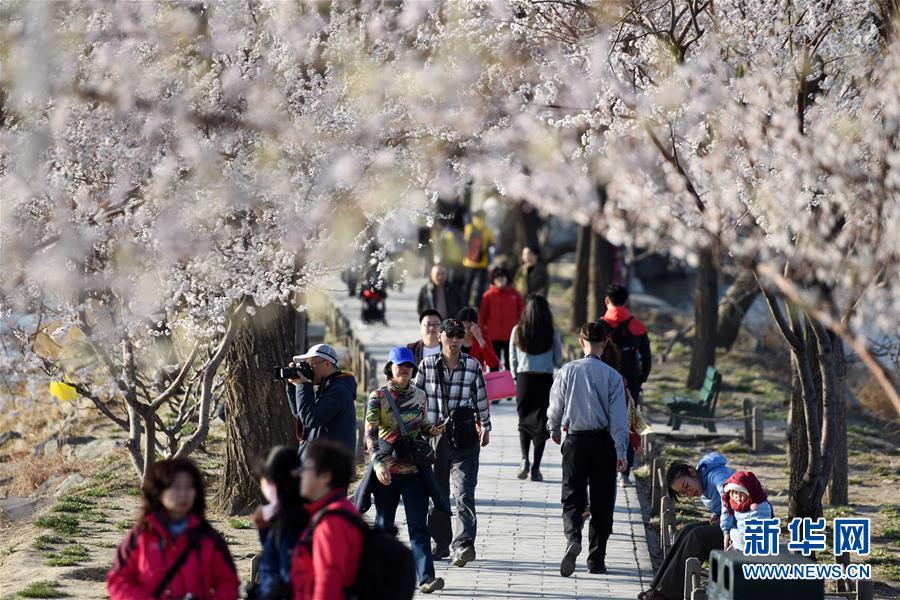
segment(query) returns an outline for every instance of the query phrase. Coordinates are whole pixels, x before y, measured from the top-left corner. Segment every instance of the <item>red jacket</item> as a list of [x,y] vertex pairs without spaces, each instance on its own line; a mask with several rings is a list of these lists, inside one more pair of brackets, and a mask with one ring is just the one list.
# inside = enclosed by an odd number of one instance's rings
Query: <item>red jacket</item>
[[602,319],[614,328],[628,319],[632,318],[628,325],[628,331],[635,336],[642,336],[648,332],[644,324],[630,313],[629,309],[625,306],[619,307],[608,307]]
[[491,339],[484,334],[485,346],[483,347],[479,344],[477,340],[473,339],[472,344],[467,353],[478,361],[482,365],[482,369],[486,371],[489,369],[499,369],[500,361],[493,349]]
[[[308,543],[298,542],[295,546],[291,569],[291,579],[294,590],[294,600],[343,600],[345,589],[350,587],[356,579],[362,547],[362,533],[358,527],[340,515],[325,515],[313,531],[311,549]],[[306,507],[312,517],[323,508],[340,509],[358,514],[356,507],[346,498],[346,490],[342,489],[329,494]],[[308,529],[301,536],[301,541],[309,535]]]
[[[190,514],[187,530],[173,539],[157,515],[151,514],[133,528],[121,543],[112,568],[108,574],[107,587],[110,600],[154,600],[153,593],[189,542],[192,532],[203,524],[199,517]],[[238,598],[239,582],[231,555],[223,538],[208,525],[199,542],[175,575],[161,597],[179,599],[190,593],[199,600],[234,600]]]
[[497,341],[508,343],[512,329],[517,323],[524,309],[524,302],[521,295],[512,285],[508,285],[501,289],[491,284],[488,290],[484,293],[480,307],[479,325],[485,337]]

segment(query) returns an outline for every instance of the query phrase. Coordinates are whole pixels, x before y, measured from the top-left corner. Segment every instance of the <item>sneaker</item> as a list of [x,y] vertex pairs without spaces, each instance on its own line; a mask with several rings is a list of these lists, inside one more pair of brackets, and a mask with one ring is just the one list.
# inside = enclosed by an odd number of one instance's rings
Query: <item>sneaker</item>
[[568,544],[565,554],[560,564],[560,574],[564,577],[569,577],[575,570],[576,558],[580,553],[582,548],[580,543],[576,542]]
[[425,594],[429,594],[443,589],[445,583],[443,578],[428,577],[419,587],[419,591]]
[[538,468],[532,468],[530,476],[532,482],[541,482],[544,480],[542,474]]
[[442,547],[434,546],[432,549],[432,560],[442,560],[450,557],[450,550],[446,547]]
[[527,459],[523,459],[520,465],[520,468],[517,474],[517,478],[521,480],[525,480],[528,476],[530,468],[530,463]]
[[470,562],[474,561],[476,557],[476,552],[473,546],[467,546],[457,551],[453,563],[457,567],[463,567]]

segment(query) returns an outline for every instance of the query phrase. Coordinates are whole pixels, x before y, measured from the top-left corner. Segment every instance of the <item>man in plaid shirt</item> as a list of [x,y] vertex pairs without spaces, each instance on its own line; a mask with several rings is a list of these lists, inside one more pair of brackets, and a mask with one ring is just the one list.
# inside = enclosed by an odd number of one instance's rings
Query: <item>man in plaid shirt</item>
[[442,353],[424,358],[420,364],[413,385],[425,391],[428,418],[431,423],[438,424],[450,418],[450,413],[460,407],[470,407],[476,414],[475,432],[479,439],[468,448],[453,447],[447,434],[432,439],[436,454],[434,470],[441,491],[449,497],[451,480],[453,484],[453,495],[456,500],[456,536],[452,531],[450,515],[434,507],[429,511],[428,525],[434,542],[433,559],[449,558],[452,548],[454,565],[461,567],[474,560],[476,555],[474,546],[477,526],[475,506],[475,493],[479,463],[480,447],[489,444],[491,424],[484,379],[480,362],[461,351],[465,331],[461,321],[447,318],[441,325]]

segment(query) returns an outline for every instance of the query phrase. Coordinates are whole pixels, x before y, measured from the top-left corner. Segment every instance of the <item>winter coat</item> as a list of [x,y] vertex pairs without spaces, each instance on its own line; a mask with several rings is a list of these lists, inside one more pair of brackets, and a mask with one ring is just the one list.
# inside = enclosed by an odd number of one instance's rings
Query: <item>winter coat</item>
[[[363,538],[361,530],[347,519],[339,515],[325,515],[311,533],[311,542],[305,543],[310,533],[309,526],[295,546],[291,570],[291,578],[294,589],[294,600],[341,600],[345,597],[344,590],[352,585],[356,579],[362,548]],[[354,506],[346,497],[346,489],[339,489],[306,506],[311,518],[324,508],[331,510],[338,509],[358,514]]]
[[476,359],[482,366],[483,370],[487,371],[491,369],[499,369],[500,363],[499,359],[494,351],[491,339],[487,335],[482,335],[486,345],[482,346],[473,338],[472,346],[462,351]]
[[[456,318],[459,312],[464,306],[461,292],[452,282],[448,281],[444,285],[445,300],[448,314],[441,314],[441,319]],[[436,285],[430,279],[420,290],[417,302],[417,314],[420,315],[426,310],[438,310],[435,295],[435,291]]]
[[338,372],[322,381],[316,391],[312,383],[304,383],[298,386],[288,385],[288,400],[292,411],[297,420],[298,435],[301,439],[298,450],[302,459],[309,443],[320,438],[332,440],[342,444],[351,454],[355,454],[357,431],[355,403],[357,382],[351,373]]
[[189,593],[199,600],[232,600],[238,598],[239,582],[231,555],[223,538],[206,522],[194,515],[189,515],[187,529],[174,539],[158,514],[150,514],[126,535],[119,548],[112,568],[107,576],[107,590],[111,600],[154,600],[153,593],[165,577],[167,572],[195,536],[199,536],[199,541],[159,598],[181,599]]
[[758,519],[769,519],[773,518],[773,511],[772,506],[767,500],[761,503],[755,504],[756,508],[741,512],[735,512],[731,514],[726,518],[723,513],[723,518],[720,524],[724,534],[728,534],[734,547],[739,550],[743,551],[743,537],[746,530],[746,523],[751,520]]
[[294,548],[299,537],[299,531],[290,531],[285,528],[260,528],[259,532],[262,550],[259,566],[259,598],[266,599],[286,584],[290,585],[291,566]]
[[696,468],[701,480],[703,492],[701,501],[713,515],[721,516],[723,512],[722,496],[725,483],[735,471],[727,466],[727,459],[720,452],[712,452],[702,457]]
[[516,272],[513,283],[515,287],[524,298],[530,293],[539,294],[547,298],[549,286],[549,274],[546,266],[542,262],[538,262],[532,267],[522,264]]
[[501,289],[491,284],[489,289],[484,293],[480,307],[479,324],[484,336],[495,341],[501,341],[505,343],[509,341],[512,329],[517,323],[524,309],[524,301],[518,291],[513,286],[508,285]]

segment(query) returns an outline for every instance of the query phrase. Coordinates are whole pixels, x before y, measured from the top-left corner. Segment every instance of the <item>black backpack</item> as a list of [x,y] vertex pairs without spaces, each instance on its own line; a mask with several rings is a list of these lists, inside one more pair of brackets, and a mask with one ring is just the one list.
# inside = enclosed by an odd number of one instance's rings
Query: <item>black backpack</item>
[[328,515],[336,515],[354,524],[362,532],[362,547],[357,574],[351,587],[344,589],[347,600],[412,600],[417,586],[416,564],[411,550],[396,538],[396,528],[391,532],[369,526],[359,515],[340,508],[330,509],[325,508],[319,511],[312,519],[307,533],[300,542],[312,549],[312,533],[322,518]]
[[619,349],[621,354],[621,373],[627,382],[634,383],[640,383],[644,382],[643,373],[642,359],[640,351],[640,337],[634,335],[629,331],[628,326],[633,317],[629,318],[614,328],[610,337]]

